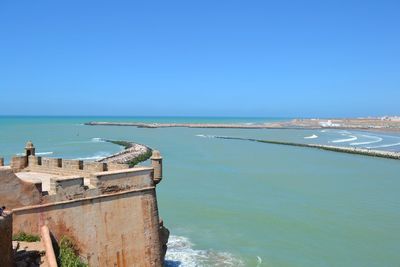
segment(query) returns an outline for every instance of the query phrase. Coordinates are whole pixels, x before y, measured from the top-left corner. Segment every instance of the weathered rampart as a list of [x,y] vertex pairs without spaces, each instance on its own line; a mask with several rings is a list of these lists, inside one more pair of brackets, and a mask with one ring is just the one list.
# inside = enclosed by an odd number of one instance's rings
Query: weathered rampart
[[[111,171],[116,170],[126,169],[130,168],[128,164],[111,163],[101,162],[94,162],[78,160],[73,160],[57,158],[50,158],[34,156],[29,156],[24,170],[29,171],[42,172],[51,173],[57,175],[80,175],[88,179],[92,173],[95,172]],[[12,161],[13,163],[14,159],[13,157]],[[13,168],[17,170],[19,169]]]
[[[39,235],[43,226],[47,226],[54,237],[59,241],[64,235],[74,240],[81,256],[86,259],[90,266],[116,266],[120,267],[137,266],[162,266],[166,248],[169,232],[163,225],[158,213],[156,194],[156,184],[162,180],[162,158],[158,151],[154,151],[151,160],[152,165],[130,168],[125,164],[106,162],[87,162],[76,160],[67,160],[56,158],[43,158],[35,156],[33,144],[27,146],[26,156],[12,158],[10,167],[0,167],[0,198],[2,203],[13,209],[13,216],[12,229],[14,233],[23,232]],[[5,240],[1,245],[7,245]]]
[[80,255],[86,258],[90,266],[161,266],[162,261],[161,254],[161,247],[159,231],[159,221],[154,186],[138,189],[84,198],[14,209],[14,232],[23,231],[36,234],[40,234],[40,226],[46,224],[58,240],[65,235],[70,237],[77,243]]

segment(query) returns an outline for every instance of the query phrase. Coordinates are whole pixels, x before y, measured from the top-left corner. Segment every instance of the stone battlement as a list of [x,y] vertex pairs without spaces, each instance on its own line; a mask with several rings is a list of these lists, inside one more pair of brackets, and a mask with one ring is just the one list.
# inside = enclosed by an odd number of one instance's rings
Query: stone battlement
[[24,170],[31,171],[38,171],[62,175],[81,175],[86,176],[94,172],[110,171],[115,170],[128,169],[130,165],[126,164],[113,163],[101,162],[92,162],[88,161],[76,160],[57,158],[50,158],[31,155],[29,156],[16,156],[12,157],[10,166],[16,172]]

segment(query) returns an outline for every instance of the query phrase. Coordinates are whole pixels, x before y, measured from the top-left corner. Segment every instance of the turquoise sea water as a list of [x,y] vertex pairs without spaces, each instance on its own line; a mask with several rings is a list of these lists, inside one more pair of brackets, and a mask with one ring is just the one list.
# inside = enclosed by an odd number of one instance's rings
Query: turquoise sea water
[[295,130],[194,129],[178,128],[147,129],[130,127],[84,126],[82,122],[93,121],[197,122],[238,122],[242,123],[267,122],[275,119],[250,118],[142,118],[88,117],[0,117],[0,154],[8,160],[14,154],[22,152],[26,141],[32,140],[42,155],[75,158],[95,159],[119,151],[120,147],[101,141],[101,138],[130,140],[146,144],[161,151],[164,158],[164,179],[157,189],[160,213],[171,233],[167,266],[399,266],[400,220],[400,161],[376,158],[303,148],[211,138],[216,135],[258,138],[262,139],[368,147],[380,147],[376,149],[399,150],[400,136],[395,134],[386,134],[332,130],[327,131]]

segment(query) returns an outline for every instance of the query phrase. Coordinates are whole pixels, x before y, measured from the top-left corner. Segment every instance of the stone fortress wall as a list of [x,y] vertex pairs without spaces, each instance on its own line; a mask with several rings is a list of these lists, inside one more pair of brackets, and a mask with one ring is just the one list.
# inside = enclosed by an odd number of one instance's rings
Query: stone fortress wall
[[[40,230],[43,225],[47,225],[52,235],[58,240],[65,235],[73,239],[78,246],[80,255],[86,259],[90,266],[162,266],[169,233],[163,226],[158,213],[156,194],[156,184],[162,180],[162,158],[158,151],[153,151],[152,165],[147,167],[139,167],[129,168],[127,164],[91,162],[53,158],[43,158],[35,156],[33,144],[28,143],[26,149],[26,155],[12,158],[10,166],[0,168],[0,201],[12,210],[12,227],[14,233],[23,232],[34,234],[40,234]],[[0,239],[0,243],[7,242]],[[25,197],[25,201],[20,200]]]
[[12,260],[13,256],[12,241],[12,216],[10,215],[3,215],[5,216],[0,216],[0,238],[1,236],[0,243],[0,266],[13,266],[13,262]]

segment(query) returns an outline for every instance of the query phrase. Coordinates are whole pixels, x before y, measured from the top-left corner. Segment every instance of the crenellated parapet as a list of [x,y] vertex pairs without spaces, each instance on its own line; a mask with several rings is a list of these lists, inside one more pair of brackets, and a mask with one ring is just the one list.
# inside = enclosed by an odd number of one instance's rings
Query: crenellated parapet
[[89,175],[95,172],[100,172],[112,170],[120,170],[129,168],[128,164],[109,163],[99,162],[92,162],[88,161],[76,160],[57,158],[49,158],[37,156],[28,156],[27,165],[22,159],[20,164],[14,164],[16,169],[20,170],[25,169],[28,171],[42,172],[46,172],[51,173],[58,175],[82,175],[85,177],[89,177]]
[[28,166],[28,161],[26,156],[13,156],[11,160],[10,166],[13,170],[15,172],[20,171],[24,169]]
[[[101,192],[107,192],[124,190],[136,188],[142,188],[157,185],[162,179],[162,157],[159,151],[156,150],[152,151],[151,162],[151,166],[130,167],[128,164],[124,164],[111,161],[110,162],[96,161],[97,162],[68,159],[35,156],[35,148],[32,142],[28,142],[25,147],[26,155],[22,156],[13,156],[10,166],[13,172],[21,179],[34,185],[41,194],[50,196],[59,194],[63,197],[73,198],[77,195],[86,195],[84,190],[97,188]],[[55,198],[50,197],[46,197],[45,200],[54,200]]]

